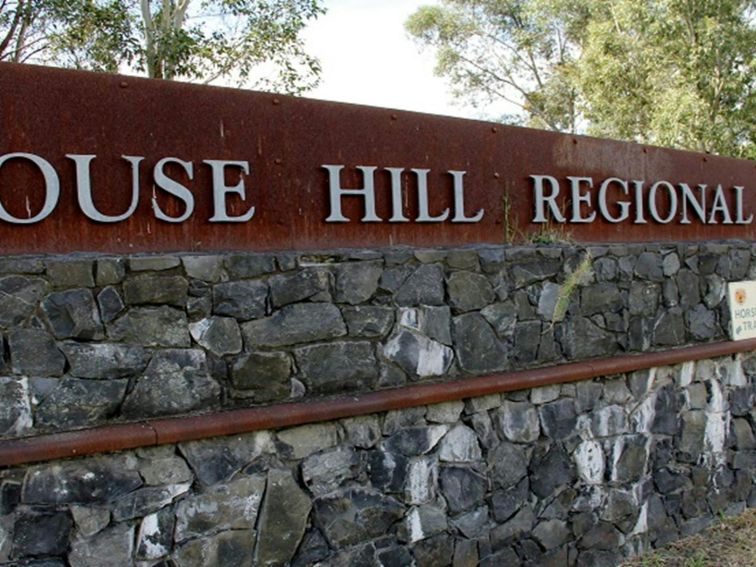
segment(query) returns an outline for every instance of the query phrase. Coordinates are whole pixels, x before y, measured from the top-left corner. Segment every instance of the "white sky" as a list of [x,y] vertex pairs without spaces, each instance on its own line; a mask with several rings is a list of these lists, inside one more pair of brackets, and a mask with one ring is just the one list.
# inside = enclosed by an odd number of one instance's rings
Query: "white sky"
[[453,104],[450,90],[444,80],[433,75],[434,55],[428,48],[420,53],[420,48],[404,31],[404,21],[421,5],[435,4],[436,0],[325,0],[327,13],[308,25],[303,35],[308,53],[319,58],[323,69],[319,87],[304,94],[306,97],[470,118],[482,117],[480,110]]

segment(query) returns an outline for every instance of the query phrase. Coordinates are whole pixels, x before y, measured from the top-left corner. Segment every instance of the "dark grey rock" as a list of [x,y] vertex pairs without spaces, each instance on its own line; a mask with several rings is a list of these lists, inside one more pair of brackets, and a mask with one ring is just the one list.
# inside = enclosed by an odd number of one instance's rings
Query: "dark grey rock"
[[490,501],[492,514],[495,521],[501,523],[512,517],[515,513],[521,509],[523,505],[528,499],[530,494],[529,489],[529,482],[527,478],[523,478],[518,484],[504,490],[495,490],[492,494]]
[[397,304],[403,306],[430,305],[442,305],[444,302],[444,285],[443,270],[439,265],[433,264],[423,264],[416,269],[402,284],[396,292],[394,299]]
[[399,533],[399,537],[410,542],[415,542],[426,539],[447,530],[448,526],[445,510],[431,504],[426,504],[410,509],[405,519],[404,525],[400,527]]
[[22,513],[15,521],[13,533],[12,554],[14,558],[23,558],[32,556],[63,555],[68,547],[68,541],[73,523],[69,514],[65,512],[58,512],[40,513],[31,511]]
[[312,505],[310,500],[300,488],[289,470],[271,469],[268,473],[266,493],[260,512],[255,560],[255,565],[284,565],[289,563],[294,555],[303,537]]
[[493,328],[498,336],[502,339],[508,339],[512,337],[514,333],[517,320],[517,316],[514,304],[510,302],[496,303],[488,306],[480,312],[483,316]]
[[173,540],[173,534],[175,526],[175,517],[172,509],[165,508],[155,513],[147,515],[142,519],[137,536],[136,559],[143,560],[154,560],[162,558],[169,554],[172,548]]
[[321,530],[331,545],[338,548],[382,536],[390,532],[391,528],[404,514],[405,507],[392,498],[371,490],[356,488],[352,488],[316,499],[314,503],[314,522]]
[[185,271],[188,277],[206,282],[217,282],[223,277],[223,256],[217,255],[194,255],[192,256],[182,256],[182,262]]
[[228,354],[238,354],[242,349],[242,338],[238,323],[234,318],[228,317],[211,317],[196,322],[189,325],[190,334],[196,343],[217,356],[222,356]]
[[179,444],[179,450],[194,473],[198,482],[203,486],[212,486],[229,480],[246,465],[258,458],[263,453],[265,440],[254,434],[243,435],[220,438],[212,438]]
[[483,272],[487,274],[495,274],[501,271],[506,265],[506,259],[505,250],[501,247],[479,248],[477,252]]
[[508,489],[514,486],[518,483],[527,475],[528,467],[528,459],[524,450],[516,445],[511,443],[503,442],[492,450],[488,452],[487,459],[489,475],[495,487],[499,488]]
[[450,567],[453,558],[454,548],[454,540],[447,534],[443,533],[416,543],[412,547],[412,552],[415,559],[415,563],[417,567]]
[[609,283],[600,283],[581,288],[580,293],[581,298],[580,302],[582,314],[587,316],[609,312],[616,312],[620,310],[624,307],[624,301],[617,285]]
[[215,486],[202,493],[193,494],[180,500],[176,507],[176,525],[174,538],[177,543],[196,537],[206,535],[209,527],[214,531],[228,530],[252,530],[256,522],[266,483],[265,477],[260,475],[238,477],[230,482]]
[[315,345],[303,347],[294,350],[295,359],[300,372],[299,376],[311,393],[331,393],[369,388],[373,386],[378,378],[378,373],[373,344],[369,342],[337,342],[329,344]]
[[62,343],[60,347],[69,363],[70,368],[69,373],[73,376],[84,378],[106,379],[130,377],[140,373],[147,365],[150,355],[143,347],[136,345],[131,345],[107,343]]
[[79,533],[86,537],[90,537],[103,530],[110,523],[110,512],[107,508],[103,508],[91,506],[73,505],[69,507],[76,526]]
[[186,304],[188,289],[188,283],[186,279],[180,276],[170,276],[147,273],[128,278],[123,285],[125,301],[127,305],[156,304],[161,305],[166,304],[181,307]]
[[43,301],[42,306],[53,334],[59,339],[72,338],[89,340],[103,338],[103,329],[98,310],[91,290],[85,289],[77,289],[52,293]]
[[231,381],[234,388],[241,390],[249,391],[250,396],[254,401],[265,402],[287,398],[290,390],[290,378],[292,371],[292,363],[290,357],[284,353],[274,353],[254,352],[236,359],[231,368]]
[[454,466],[445,466],[440,468],[439,479],[441,491],[452,514],[456,514],[480,506],[483,502],[488,487],[486,478],[472,469]]
[[127,524],[117,524],[100,532],[91,538],[82,538],[78,537],[73,540],[68,557],[70,564],[80,567],[96,567],[108,564],[127,565],[132,561],[134,549],[134,527]]
[[242,325],[242,329],[246,346],[259,346],[276,347],[329,339],[345,336],[347,332],[343,319],[339,310],[335,305],[327,303],[304,303],[286,306],[271,317],[249,322]]
[[0,435],[20,435],[32,426],[32,421],[29,388],[26,378],[12,378],[0,377]]
[[104,504],[112,501],[141,487],[142,481],[137,471],[125,469],[122,459],[102,457],[95,457],[84,460],[66,461],[50,465],[41,465],[28,470],[23,487],[22,502],[26,504],[47,504],[56,505],[76,503]]
[[142,517],[155,512],[163,508],[169,504],[175,499],[188,492],[190,488],[190,483],[179,485],[174,485],[158,487],[147,487],[139,489],[127,495],[120,497],[116,502],[112,511],[113,519],[118,522]]
[[513,347],[514,357],[516,361],[524,363],[533,362],[537,357],[540,345],[542,333],[542,325],[540,321],[525,321],[516,326],[513,339]]
[[530,403],[524,402],[503,401],[501,405],[501,408],[495,412],[495,417],[498,431],[503,438],[516,443],[530,443],[537,440],[540,434],[540,423],[538,413]]
[[473,539],[483,536],[490,526],[489,513],[488,506],[484,505],[468,513],[460,515],[452,521],[453,525],[468,539]]
[[573,462],[563,447],[559,444],[554,444],[545,452],[537,451],[532,458],[529,466],[531,490],[539,498],[545,498],[552,494],[558,487],[565,484],[569,485],[575,480],[576,474]]
[[464,271],[458,271],[451,274],[447,279],[447,288],[451,306],[458,312],[464,312],[481,309],[494,301],[495,295],[492,287],[487,278],[480,274]]
[[97,261],[95,269],[95,283],[100,287],[121,283],[126,275],[126,261],[122,258],[102,258]]
[[143,256],[136,256],[129,258],[129,269],[134,272],[147,271],[164,271],[179,267],[181,263],[179,257],[168,255],[145,255]]
[[391,293],[395,293],[413,272],[416,269],[412,266],[404,264],[389,268],[384,270],[379,282],[379,288],[387,291]]
[[0,274],[42,274],[45,270],[43,259],[39,257],[7,256],[0,260]]
[[9,276],[0,278],[0,327],[8,328],[22,324],[34,313],[41,299],[47,291],[48,285],[46,281],[38,277]]
[[552,321],[554,318],[556,308],[562,292],[562,286],[551,282],[545,282],[538,299],[537,314],[543,319],[547,321]]
[[[326,450],[310,456],[301,463],[301,473],[305,486],[316,496],[322,496],[336,489],[348,480],[356,477],[360,467],[360,460],[356,452],[351,447],[341,447]],[[377,463],[378,468],[382,465]]]
[[97,303],[99,307],[101,320],[106,324],[112,322],[125,309],[125,305],[117,290],[113,286],[109,286],[102,289],[97,296]]
[[664,278],[663,267],[663,260],[660,254],[649,252],[642,252],[639,256],[635,266],[635,274],[640,278],[656,282],[662,282]]
[[61,260],[50,260],[46,262],[46,269],[47,275],[53,286],[57,288],[88,287],[92,287],[95,285],[94,278],[94,262],[91,260],[80,260],[65,259]]
[[235,281],[214,285],[212,290],[213,302],[213,312],[217,315],[233,317],[243,321],[263,317],[266,312],[266,300],[269,288],[265,282],[257,281]]
[[454,318],[453,323],[453,336],[456,353],[461,367],[466,371],[472,373],[482,373],[498,371],[507,367],[508,359],[506,348],[497,338],[492,328],[480,314],[470,313]]
[[701,301],[700,284],[699,277],[689,270],[685,269],[681,269],[676,276],[676,281],[680,297],[680,304],[683,308],[687,308],[695,306]]
[[433,340],[446,345],[452,345],[451,332],[451,309],[447,306],[422,306],[415,308],[400,308],[397,315],[398,325],[405,328],[417,331],[421,334]]
[[545,550],[552,550],[562,545],[567,542],[571,534],[564,521],[555,519],[539,522],[533,530],[533,536]]
[[8,339],[10,354],[11,366],[14,373],[32,376],[59,376],[63,374],[65,365],[65,358],[56,345],[51,335],[42,329],[15,329],[9,333]]
[[336,277],[336,289],[335,298],[336,302],[354,305],[368,301],[377,290],[383,268],[381,262],[351,262],[338,265],[335,271]]
[[689,455],[694,460],[700,455],[704,448],[704,440],[707,421],[706,412],[697,410],[682,413],[681,430],[681,434],[678,446],[679,450]]
[[330,549],[327,542],[319,530],[315,529],[310,529],[304,537],[301,545],[292,563],[292,567],[308,567],[321,561],[330,555]]
[[123,415],[130,418],[175,414],[200,409],[206,410],[215,407],[219,404],[220,390],[218,383],[209,376],[204,351],[188,349],[186,350],[162,350],[155,353],[143,376],[138,381],[124,402],[122,410]]
[[615,463],[612,478],[620,482],[637,482],[644,476],[647,466],[649,458],[649,447],[647,438],[640,435],[624,437],[621,452]]
[[519,289],[540,281],[554,278],[560,271],[562,267],[562,260],[548,260],[544,259],[536,262],[522,263],[514,264],[511,269],[511,273],[515,289]]
[[430,426],[424,426],[408,427],[400,430],[383,441],[383,448],[388,452],[401,454],[407,456],[416,456],[425,454],[435,447],[442,437],[447,433],[449,427],[442,425],[434,425]]
[[629,311],[630,315],[639,315],[649,317],[655,315],[659,304],[661,292],[659,284],[639,281],[632,281],[629,293]]
[[166,565],[159,564],[154,567],[174,567],[177,562],[179,566],[231,565],[239,567],[254,567],[253,558],[256,533],[253,529],[231,529],[212,535],[186,541],[176,548],[173,554],[176,562],[171,561]]
[[458,250],[449,250],[446,257],[446,262],[449,268],[456,270],[469,270],[475,272],[480,271],[480,264],[477,250],[467,249],[462,249]]
[[390,307],[370,306],[356,306],[354,307],[343,307],[341,311],[346,323],[349,336],[364,338],[380,338],[386,336],[391,329],[394,322],[394,311]]
[[269,281],[272,303],[274,307],[280,307],[299,301],[303,301],[321,293],[328,293],[330,286],[330,275],[328,271],[324,270],[309,268],[297,272],[293,274],[283,274],[272,277]]
[[686,323],[694,339],[699,340],[705,340],[713,338],[717,334],[718,328],[715,312],[708,309],[702,304],[698,304],[692,309],[686,311],[685,316]]
[[558,337],[568,358],[576,360],[599,356],[608,356],[618,351],[618,343],[615,335],[600,328],[589,319],[581,317],[577,317],[567,321],[558,328]]
[[490,534],[491,544],[494,549],[501,549],[519,540],[525,535],[531,532],[536,521],[536,518],[531,506],[526,504],[509,520],[495,527]]
[[401,329],[391,337],[384,347],[383,354],[387,359],[396,363],[409,375],[423,377],[443,375],[447,372],[454,358],[454,353],[452,349],[421,334],[405,329]]
[[95,424],[115,414],[123,400],[128,384],[128,380],[109,380],[105,381],[70,378],[63,378],[52,391],[40,401],[34,412],[35,418],[35,424],[43,427],[66,428]]
[[593,381],[581,381],[576,384],[576,410],[580,413],[592,410],[597,404],[601,398],[603,390],[601,384]]
[[188,329],[188,321],[185,313],[176,309],[166,306],[158,307],[139,307],[130,309],[127,313],[108,326],[108,334],[112,339],[145,346],[178,347],[186,347],[190,346],[191,341]]
[[565,398],[543,405],[539,407],[539,413],[542,427],[546,435],[553,439],[560,440],[565,439],[576,432],[577,417],[575,401],[569,398]]
[[275,261],[275,256],[271,255],[251,254],[237,254],[225,257],[225,266],[231,278],[251,278],[274,272],[276,270]]
[[671,386],[666,386],[657,391],[656,397],[654,420],[651,429],[653,433],[669,435],[675,435],[679,431],[680,423],[679,413],[685,401],[683,393]]
[[403,489],[405,480],[409,464],[408,458],[400,453],[394,453],[386,451],[374,450],[368,454],[367,470],[372,486],[379,490],[391,493],[400,493]]
[[706,289],[706,293],[704,296],[704,303],[708,308],[713,308],[720,304],[725,297],[726,289],[726,281],[718,276],[716,275],[710,275],[705,277]]

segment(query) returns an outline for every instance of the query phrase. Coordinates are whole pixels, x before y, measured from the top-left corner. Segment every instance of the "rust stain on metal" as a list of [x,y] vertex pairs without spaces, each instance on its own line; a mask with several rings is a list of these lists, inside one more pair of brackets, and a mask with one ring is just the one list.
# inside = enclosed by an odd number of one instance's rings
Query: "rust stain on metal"
[[[38,223],[23,226],[0,222],[0,237],[3,253],[94,251],[101,252],[317,249],[357,246],[432,246],[501,243],[502,199],[505,187],[512,217],[507,223],[523,235],[541,228],[531,222],[534,208],[530,175],[550,175],[563,180],[570,175],[591,176],[597,181],[607,178],[745,187],[746,210],[756,210],[753,162],[671,150],[451,118],[228,89],[0,63],[0,155],[16,152],[35,153],[51,163],[60,176],[61,198],[54,213]],[[328,176],[323,164],[344,164],[343,187],[361,187],[362,180],[355,166],[377,166],[375,185],[377,213],[384,220],[391,216],[390,175],[382,168],[427,169],[432,212],[453,206],[451,170],[464,171],[465,201],[469,211],[486,210],[480,223],[362,223],[363,203],[358,197],[343,197],[344,213],[352,222],[328,224]],[[612,224],[600,219],[592,223],[567,226],[571,239],[581,242],[753,239],[754,225]],[[159,159],[170,156],[195,164],[193,180],[177,167],[167,173],[192,191],[196,210],[185,222],[174,224],[154,219],[152,170]],[[121,215],[130,205],[131,168],[121,156],[142,156],[139,205],[133,217],[111,225],[86,219],[77,205],[74,164],[65,154],[93,154],[92,183],[95,205],[106,215]],[[257,211],[251,221],[240,223],[210,223],[213,205],[211,170],[203,161],[208,159],[249,161],[245,199],[228,194],[229,214],[240,215],[254,205]],[[9,160],[0,170],[0,204],[19,218],[41,208],[45,189],[39,170],[21,160]],[[184,204],[168,193],[157,191],[157,203],[168,213],[180,215]],[[416,187],[405,179],[407,217],[417,215]]]
[[730,341],[700,345],[658,352],[599,359],[495,375],[467,378],[451,382],[424,384],[382,391],[303,402],[272,405],[197,416],[157,419],[139,423],[106,426],[98,428],[12,440],[0,441],[0,468],[64,458],[238,434],[267,429],[274,429],[469,398],[631,372],[638,370],[753,351],[756,347],[756,338],[734,342]]

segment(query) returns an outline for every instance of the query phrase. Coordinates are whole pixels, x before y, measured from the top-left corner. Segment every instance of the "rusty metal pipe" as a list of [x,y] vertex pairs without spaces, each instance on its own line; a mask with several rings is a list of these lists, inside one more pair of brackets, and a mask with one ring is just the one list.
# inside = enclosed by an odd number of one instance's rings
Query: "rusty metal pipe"
[[306,402],[287,403],[204,415],[150,420],[137,423],[121,424],[0,442],[0,468],[57,459],[181,442],[269,429],[275,429],[337,419],[537,387],[564,383],[723,356],[756,350],[756,338],[735,342],[729,341],[706,344],[658,352],[598,359],[493,375],[461,379],[453,382],[423,384],[351,396],[340,396]]

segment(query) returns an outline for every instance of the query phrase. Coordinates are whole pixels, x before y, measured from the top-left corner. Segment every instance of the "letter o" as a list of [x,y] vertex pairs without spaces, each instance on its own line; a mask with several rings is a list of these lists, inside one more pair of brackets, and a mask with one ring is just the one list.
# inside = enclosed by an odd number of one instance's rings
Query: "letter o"
[[7,161],[13,159],[26,159],[32,162],[39,168],[43,175],[45,180],[46,190],[45,202],[39,213],[35,216],[27,219],[23,219],[12,216],[0,203],[0,220],[10,223],[17,224],[32,224],[41,221],[51,214],[57,205],[60,193],[60,185],[58,176],[51,164],[42,158],[36,155],[27,153],[18,152],[0,156],[0,167]]

